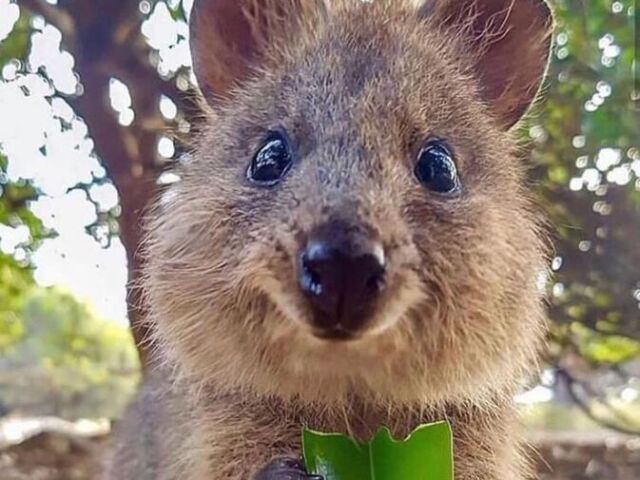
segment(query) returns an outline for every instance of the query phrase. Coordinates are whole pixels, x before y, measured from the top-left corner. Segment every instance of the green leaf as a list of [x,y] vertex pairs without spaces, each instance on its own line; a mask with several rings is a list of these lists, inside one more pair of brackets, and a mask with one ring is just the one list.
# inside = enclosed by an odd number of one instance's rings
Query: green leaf
[[370,470],[369,445],[361,444],[341,434],[325,434],[304,429],[303,434],[303,449],[306,466],[309,473],[323,476],[324,480],[363,479],[371,479]]
[[382,428],[370,442],[364,445],[340,434],[326,434],[307,430],[303,430],[303,449],[306,466],[309,473],[323,476],[324,480],[453,480],[453,445],[451,429],[448,423],[442,422],[418,427],[406,440],[398,441],[393,439],[388,428]]

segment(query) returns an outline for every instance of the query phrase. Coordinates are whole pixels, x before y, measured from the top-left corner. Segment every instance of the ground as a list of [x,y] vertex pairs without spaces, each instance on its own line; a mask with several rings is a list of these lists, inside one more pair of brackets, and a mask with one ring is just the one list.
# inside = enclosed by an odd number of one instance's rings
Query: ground
[[[541,433],[532,436],[531,441],[537,451],[539,480],[640,480],[640,438],[613,434],[575,434]],[[106,436],[85,437],[58,432],[42,432],[16,445],[0,450],[0,480],[87,480],[95,478],[95,470],[99,456],[104,450],[108,440]]]

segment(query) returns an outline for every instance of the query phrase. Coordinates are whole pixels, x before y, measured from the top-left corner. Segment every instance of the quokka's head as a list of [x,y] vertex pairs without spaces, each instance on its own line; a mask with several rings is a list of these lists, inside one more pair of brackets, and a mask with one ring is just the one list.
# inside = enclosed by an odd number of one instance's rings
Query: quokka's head
[[191,21],[191,43],[196,77],[208,102],[208,121],[190,159],[177,170],[181,180],[164,195],[148,228],[148,298],[160,350],[185,373],[221,388],[242,388],[265,394],[333,402],[354,394],[382,401],[414,403],[482,399],[512,387],[534,360],[543,327],[541,300],[537,280],[545,268],[536,217],[522,187],[526,161],[518,156],[511,130],[533,102],[546,68],[550,44],[551,14],[543,0],[428,0],[421,2],[373,0],[196,0]]

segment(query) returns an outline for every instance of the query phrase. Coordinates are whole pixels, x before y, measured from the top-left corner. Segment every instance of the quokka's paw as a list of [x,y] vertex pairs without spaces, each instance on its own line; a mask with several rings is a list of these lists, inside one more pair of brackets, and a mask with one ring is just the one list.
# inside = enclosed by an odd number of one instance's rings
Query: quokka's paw
[[254,480],[324,480],[321,476],[307,474],[301,461],[297,459],[285,458],[280,458],[272,461],[255,476]]

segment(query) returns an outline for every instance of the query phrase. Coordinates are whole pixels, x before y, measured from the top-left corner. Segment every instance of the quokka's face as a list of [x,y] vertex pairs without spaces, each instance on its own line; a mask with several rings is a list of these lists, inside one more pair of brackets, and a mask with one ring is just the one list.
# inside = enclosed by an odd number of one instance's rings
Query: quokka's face
[[[433,2],[417,10],[406,5],[350,2],[303,12],[294,21],[281,13],[295,11],[295,0],[267,1],[234,17],[229,2],[200,0],[193,20],[196,68],[203,90],[211,92],[215,110],[191,160],[179,171],[182,179],[165,197],[150,231],[148,292],[159,338],[187,371],[199,379],[286,396],[296,395],[333,401],[356,389],[378,397],[409,402],[460,399],[485,395],[510,384],[534,357],[543,324],[536,278],[543,270],[537,227],[521,186],[523,168],[507,131],[531,102],[546,64],[548,13],[539,0],[520,1],[525,12],[503,10],[497,1],[468,2],[473,8],[452,15],[451,2]],[[263,28],[260,38],[239,46],[256,49],[271,38],[269,28],[288,26],[293,30],[264,55],[257,72],[235,89],[220,72],[244,69],[205,42],[224,23],[220,13],[228,15],[235,30]],[[503,24],[526,18],[539,47],[522,46],[523,65],[496,66],[496,59],[510,63],[521,38],[503,32],[501,42],[511,42],[510,48],[479,41],[470,31],[486,32],[489,20],[503,14]],[[258,54],[235,46],[229,50],[257,63]]]

